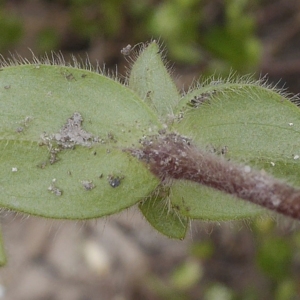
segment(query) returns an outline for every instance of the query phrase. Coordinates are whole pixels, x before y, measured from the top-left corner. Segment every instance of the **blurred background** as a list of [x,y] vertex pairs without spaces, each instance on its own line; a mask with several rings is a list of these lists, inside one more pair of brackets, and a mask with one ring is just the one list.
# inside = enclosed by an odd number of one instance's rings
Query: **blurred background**
[[[289,220],[263,217],[253,220],[223,223],[193,222],[187,238],[183,241],[170,240],[151,229],[137,209],[133,208],[121,214],[104,219],[85,222],[53,221],[2,211],[1,218],[9,264],[0,270],[0,299],[13,300],[129,300],[133,299],[160,300],[170,299],[179,300],[236,300],[272,299],[279,300],[300,299],[300,234],[297,229],[298,225]],[[84,58],[88,57],[91,63],[117,72],[121,79],[125,76],[128,63],[120,51],[124,47],[147,41],[153,38],[161,41],[166,50],[166,59],[172,62],[172,73],[180,91],[186,89],[195,80],[212,76],[227,76],[233,71],[240,75],[253,74],[257,78],[267,75],[270,82],[296,95],[300,90],[300,2],[296,0],[82,0],[16,0],[0,1],[0,52],[5,59],[17,54],[30,60],[33,52],[37,57],[61,51],[67,61],[72,60],[72,56]]]

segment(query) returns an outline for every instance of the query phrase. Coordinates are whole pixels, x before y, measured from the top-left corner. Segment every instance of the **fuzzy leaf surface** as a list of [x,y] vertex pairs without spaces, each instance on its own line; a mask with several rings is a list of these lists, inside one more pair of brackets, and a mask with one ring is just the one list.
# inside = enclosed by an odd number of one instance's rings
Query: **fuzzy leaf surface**
[[[138,140],[144,135],[156,131],[161,127],[157,119],[150,109],[129,89],[115,81],[99,74],[84,70],[64,66],[36,65],[21,65],[2,68],[0,72],[0,188],[1,192],[0,205],[9,209],[52,218],[85,219],[98,217],[114,213],[134,204],[147,195],[157,186],[158,180],[143,166],[128,154],[121,150],[127,147],[138,146]],[[85,134],[92,137],[89,142],[61,149],[55,156],[55,161],[50,163],[51,155],[57,144],[57,138],[65,147],[68,143],[61,137],[64,126],[77,111],[82,117],[82,129]],[[78,125],[72,124],[70,128],[78,131]],[[75,136],[76,141],[80,141],[80,137]]]
[[159,45],[155,42],[151,42],[148,46],[141,50],[141,52],[131,69],[129,79],[129,87],[137,93],[141,99],[142,99],[159,115],[162,120],[166,119],[167,115],[172,113],[179,100],[179,95],[176,86],[162,60]]
[[[242,83],[238,84],[224,83],[209,85],[193,91],[181,100],[177,113],[181,116],[174,124],[173,128],[182,134],[188,136],[192,134],[193,142],[203,149],[215,152],[226,159],[250,165],[259,170],[263,169],[275,177],[289,180],[291,184],[300,186],[300,162],[299,158],[300,130],[300,111],[298,107],[280,94],[259,85]],[[185,184],[178,182],[173,186],[173,193],[172,203],[181,207],[180,212],[188,217],[213,220],[218,219],[224,220],[234,218],[249,217],[262,211],[260,207],[238,201],[227,195],[223,195],[219,192],[203,186],[192,184]]]
[[157,230],[161,233],[171,238],[179,239],[183,239],[185,237],[188,226],[188,219],[180,214],[176,209],[172,207],[168,207],[167,199],[163,197],[159,196],[154,196],[147,199],[140,204],[139,207],[141,211],[149,223]]

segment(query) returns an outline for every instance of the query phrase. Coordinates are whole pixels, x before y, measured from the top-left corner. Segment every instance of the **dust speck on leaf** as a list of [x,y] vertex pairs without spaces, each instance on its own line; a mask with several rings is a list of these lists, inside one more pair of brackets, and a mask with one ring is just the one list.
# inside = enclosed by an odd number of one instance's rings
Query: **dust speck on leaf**
[[185,112],[181,111],[176,115],[174,116],[170,116],[170,118],[169,122],[171,123],[175,122],[174,121],[179,123],[180,122],[181,122],[184,117],[184,113]]
[[76,80],[76,79],[72,73],[66,73],[64,74],[65,78],[69,81],[73,81]]
[[114,134],[110,132],[107,134],[108,140],[109,140],[115,143],[118,141],[116,140]]
[[89,191],[95,188],[95,186],[92,181],[85,180],[80,182],[82,183],[82,184],[85,189],[85,190]]
[[24,132],[26,128],[27,129],[29,127],[29,123],[33,120],[33,117],[29,116],[26,116],[25,119],[18,123],[22,126],[17,127],[15,131],[18,133]]
[[61,196],[62,194],[62,190],[57,187],[56,184],[56,179],[54,179],[56,178],[52,179],[52,181],[49,187],[48,186],[48,191],[49,191],[57,196]]
[[216,147],[210,144],[206,146],[206,151],[210,153],[213,153],[219,155],[226,155],[228,152],[228,146]]
[[215,90],[211,92],[206,92],[199,95],[194,96],[187,105],[194,108],[197,108],[202,104],[206,102],[209,102],[210,98],[217,92]]
[[59,149],[53,148],[52,148],[50,152],[50,158],[49,160],[50,164],[53,164],[59,160],[57,156],[57,153],[59,153]]
[[117,176],[109,175],[108,177],[108,181],[111,187],[115,188],[118,187],[121,183],[122,179],[124,179],[124,176],[121,177]]
[[38,168],[45,169],[45,168],[47,164],[47,162],[45,161],[40,163],[37,165]]
[[221,152],[222,155],[224,155],[228,152],[228,148],[229,147],[226,146],[222,147]]
[[154,93],[150,90],[151,91],[147,91],[146,96],[146,98],[151,98],[151,94]]
[[180,206],[178,205],[173,205],[172,208],[176,210],[180,211]]
[[20,133],[24,131],[24,127],[21,126],[17,128],[16,131],[18,133]]

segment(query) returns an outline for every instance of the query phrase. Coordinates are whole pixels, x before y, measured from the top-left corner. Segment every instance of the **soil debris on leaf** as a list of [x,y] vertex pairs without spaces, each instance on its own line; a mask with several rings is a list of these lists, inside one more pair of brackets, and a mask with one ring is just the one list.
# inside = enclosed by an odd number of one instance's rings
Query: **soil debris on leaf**
[[82,127],[83,118],[79,112],[74,112],[74,114],[68,119],[66,123],[58,133],[52,135],[53,140],[55,140],[59,146],[60,146],[64,149],[73,149],[75,145],[81,145],[87,147],[91,147],[95,143],[99,142],[99,139],[86,131]]
[[45,132],[41,135],[42,143],[39,145],[45,145],[48,147],[50,154],[49,163],[53,164],[59,160],[57,156],[60,151],[67,149],[74,149],[76,145],[87,147],[91,147],[95,144],[100,142],[100,139],[92,134],[86,131],[82,127],[83,119],[82,115],[78,112],[74,112],[72,116],[66,122],[58,133],[48,134]]
[[95,188],[96,187],[93,183],[92,181],[84,180],[86,181],[81,181],[82,184],[85,189],[85,190],[89,191]]
[[56,179],[54,178],[51,183],[52,184],[48,187],[48,191],[49,191],[57,196],[61,196],[62,194],[62,190],[57,187],[56,184]]
[[194,96],[187,105],[194,108],[198,108],[200,106],[204,103],[207,102],[209,103],[210,100],[213,95],[216,94],[216,90],[215,90],[211,92],[206,92],[199,95]]
[[121,177],[117,176],[109,175],[108,177],[108,181],[111,187],[115,188],[119,186],[121,184],[121,180],[124,179],[124,176]]
[[17,130],[14,130],[18,133],[24,132],[26,128],[27,129],[29,125],[29,124],[33,119],[34,118],[30,116],[26,116],[25,119],[18,123],[21,125],[15,129]]

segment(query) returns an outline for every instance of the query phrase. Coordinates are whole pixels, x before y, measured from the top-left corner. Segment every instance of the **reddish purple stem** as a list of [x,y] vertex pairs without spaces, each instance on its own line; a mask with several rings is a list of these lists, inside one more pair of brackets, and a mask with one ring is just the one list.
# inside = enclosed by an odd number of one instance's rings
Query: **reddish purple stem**
[[148,164],[151,171],[162,180],[170,178],[190,180],[216,189],[275,211],[296,219],[300,219],[300,190],[289,185],[268,175],[263,171],[252,170],[250,166],[242,166],[226,160],[222,157],[201,150],[191,144],[189,140],[181,136],[174,134],[156,136],[149,140],[144,141],[142,150],[132,150],[133,155],[137,156]]

